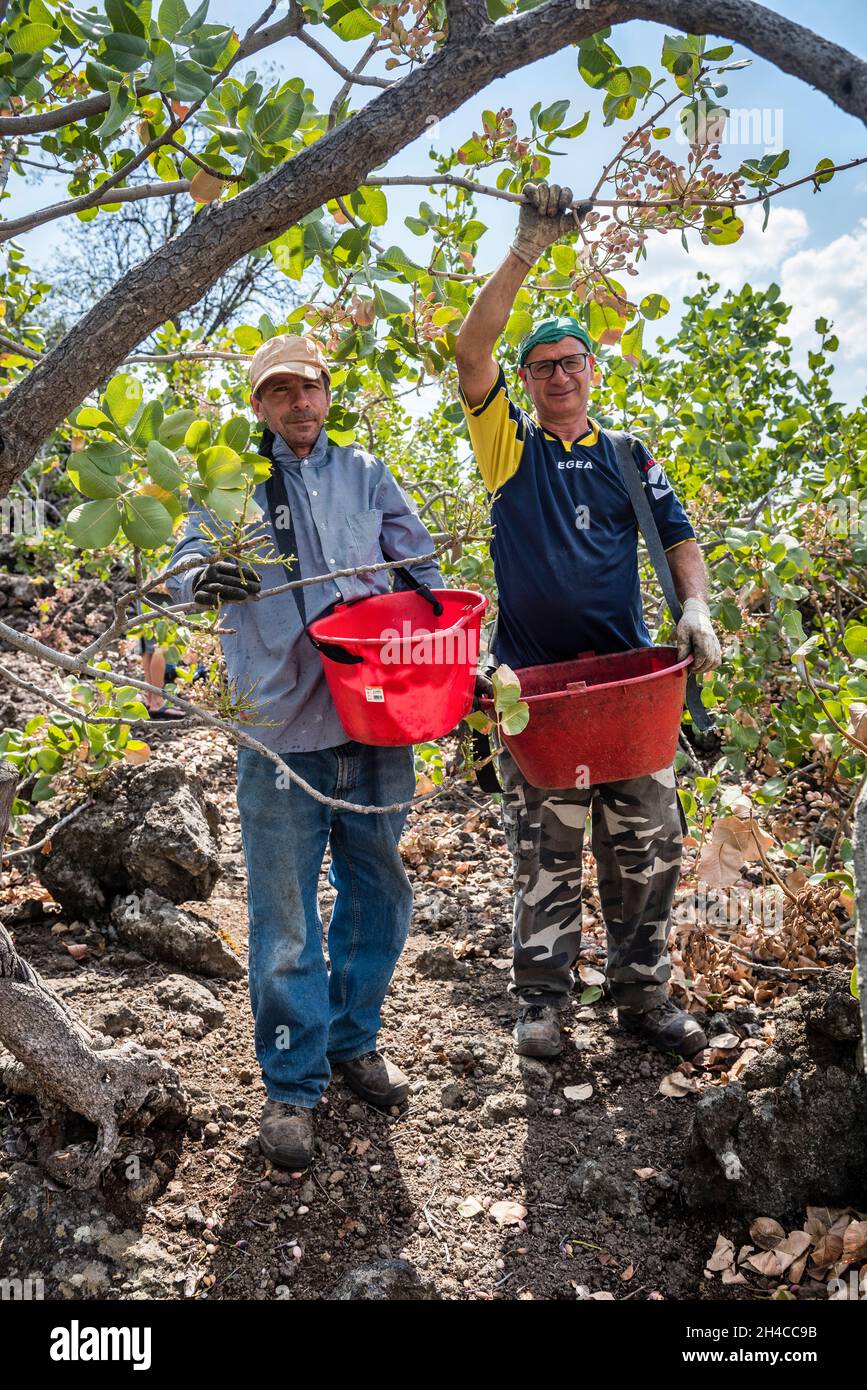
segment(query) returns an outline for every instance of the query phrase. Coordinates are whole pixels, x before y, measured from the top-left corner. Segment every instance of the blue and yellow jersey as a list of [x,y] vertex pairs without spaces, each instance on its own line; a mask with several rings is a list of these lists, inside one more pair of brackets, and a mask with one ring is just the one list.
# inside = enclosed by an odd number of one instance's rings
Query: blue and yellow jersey
[[[605,654],[651,644],[642,611],[637,558],[637,522],[611,443],[594,422],[582,439],[565,441],[550,433],[511,400],[502,368],[486,399],[473,408],[461,397],[476,460],[492,501],[491,513],[494,531],[491,547],[499,596],[496,656],[514,668],[573,659],[588,651]],[[692,527],[663,470],[639,442],[634,450],[643,470],[643,483],[666,551],[695,536]]]

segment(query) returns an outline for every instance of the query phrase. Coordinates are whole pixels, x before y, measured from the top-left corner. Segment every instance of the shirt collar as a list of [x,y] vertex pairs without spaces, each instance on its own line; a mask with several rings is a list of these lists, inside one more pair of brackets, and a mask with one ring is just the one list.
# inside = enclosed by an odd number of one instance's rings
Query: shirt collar
[[309,454],[300,459],[280,435],[275,434],[273,440],[273,454],[277,461],[290,465],[308,463],[318,464],[325,461],[329,444],[325,427],[323,426]]
[[566,440],[541,426],[536,418],[537,425],[546,439],[552,440],[563,444],[565,448],[570,448],[574,443],[587,447],[593,447],[598,442],[599,434],[599,424],[588,416],[589,427],[587,432],[575,440]]

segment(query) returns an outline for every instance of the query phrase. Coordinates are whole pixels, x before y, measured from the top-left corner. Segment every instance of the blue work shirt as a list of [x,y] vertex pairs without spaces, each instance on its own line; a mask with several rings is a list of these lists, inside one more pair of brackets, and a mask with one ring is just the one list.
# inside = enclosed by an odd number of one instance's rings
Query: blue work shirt
[[[323,427],[309,456],[299,459],[281,437],[266,432],[260,449],[282,472],[294,525],[301,578],[428,553],[436,546],[410,502],[385,465],[357,445],[339,446],[330,441]],[[236,692],[253,692],[256,710],[237,725],[275,753],[307,752],[339,746],[349,741],[330,696],[320,656],[305,634],[292,591],[268,597],[268,591],[288,582],[282,562],[255,565],[263,583],[260,598],[220,606],[220,627],[228,629],[220,638],[229,683]],[[308,624],[335,601],[385,593],[390,589],[390,572],[384,569],[306,586],[303,590]],[[169,564],[212,552],[201,523],[216,533],[223,524],[195,503]],[[263,482],[256,485],[253,495],[265,519],[248,527],[280,554]],[[165,581],[175,603],[190,602],[198,567]],[[436,563],[407,566],[416,579],[433,587],[445,587]]]

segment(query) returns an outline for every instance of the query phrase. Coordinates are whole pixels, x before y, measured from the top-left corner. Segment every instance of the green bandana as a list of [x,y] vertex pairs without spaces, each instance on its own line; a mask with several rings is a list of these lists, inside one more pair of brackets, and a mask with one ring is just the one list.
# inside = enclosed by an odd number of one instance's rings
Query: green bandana
[[519,365],[523,366],[531,350],[540,343],[552,343],[568,336],[574,337],[584,343],[588,350],[593,353],[593,346],[586,329],[573,316],[563,315],[548,318],[540,322],[522,341],[519,347]]

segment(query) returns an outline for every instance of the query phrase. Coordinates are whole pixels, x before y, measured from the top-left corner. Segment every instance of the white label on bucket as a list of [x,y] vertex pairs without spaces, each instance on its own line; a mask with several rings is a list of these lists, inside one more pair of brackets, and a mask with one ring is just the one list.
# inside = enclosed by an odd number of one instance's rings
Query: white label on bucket
[[384,693],[382,687],[372,687],[364,687],[366,701],[374,703],[384,703]]

